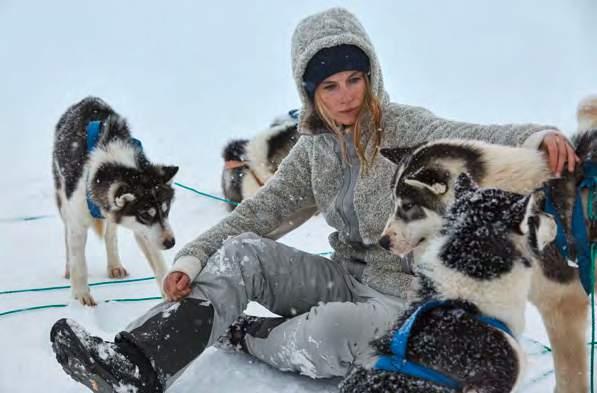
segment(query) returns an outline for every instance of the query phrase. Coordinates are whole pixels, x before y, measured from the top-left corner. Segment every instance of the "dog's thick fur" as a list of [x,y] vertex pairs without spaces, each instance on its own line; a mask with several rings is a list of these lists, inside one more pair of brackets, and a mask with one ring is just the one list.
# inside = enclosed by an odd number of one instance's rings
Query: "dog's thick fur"
[[[88,227],[93,226],[100,236],[105,236],[108,276],[115,278],[125,277],[127,273],[118,256],[116,226],[119,224],[133,231],[138,244],[148,261],[160,286],[167,269],[160,250],[173,247],[175,242],[173,233],[168,222],[168,216],[174,193],[171,182],[179,167],[150,164],[140,147],[133,143],[127,122],[100,98],[88,97],[70,107],[62,116],[56,126],[53,155],[53,172],[57,205],[65,228],[66,262],[65,276],[71,279],[73,296],[85,305],[94,305],[95,301],[89,292],[85,248]],[[87,123],[101,120],[101,134],[96,147],[91,152],[87,152]],[[87,194],[100,209],[104,220],[93,219],[87,204]]]
[[[505,393],[514,391],[519,384],[526,363],[524,351],[513,337],[477,319],[481,315],[501,320],[517,338],[523,332],[525,306],[531,281],[532,267],[545,245],[555,239],[556,227],[554,220],[539,208],[541,195],[525,197],[497,189],[478,189],[468,175],[462,174],[455,184],[455,201],[448,209],[439,235],[432,240],[416,267],[418,288],[417,297],[388,334],[372,343],[380,355],[392,355],[390,343],[394,334],[421,304],[431,299],[446,301],[444,305],[422,314],[412,328],[407,347],[407,360],[433,369],[459,382],[462,386],[462,392]],[[352,371],[342,385],[342,393],[407,392],[411,393],[454,392],[449,388],[404,374],[360,367]]]
[[[408,148],[382,149],[382,154],[398,165],[394,181],[395,208],[386,226],[380,243],[394,253],[401,255],[413,251],[420,253],[428,246],[428,242],[439,229],[447,207],[454,200],[453,183],[460,172],[468,172],[479,185],[485,187],[495,187],[513,192],[527,193],[547,182],[554,194],[554,202],[558,207],[565,226],[570,229],[575,189],[583,175],[580,165],[572,175],[565,170],[561,178],[552,178],[545,156],[541,151],[486,144],[478,141],[458,140],[439,140]],[[556,393],[586,392],[588,388],[588,373],[585,337],[587,322],[588,298],[580,283],[577,269],[570,266],[560,255],[553,244],[546,248],[544,255],[534,272],[529,298],[539,309],[549,336],[554,358],[556,374]],[[597,161],[597,97],[591,97],[582,101],[578,108],[579,131],[571,140],[581,161]],[[597,228],[589,228],[590,241],[597,241]],[[569,238],[571,258],[575,257],[573,242]],[[586,189],[581,196],[586,208],[587,196]]]
[[[275,118],[269,128],[261,132],[250,140],[243,139],[230,141],[225,147],[223,153],[225,164],[222,174],[222,188],[225,197],[237,203],[252,196],[274,175],[282,161],[288,154],[298,139],[297,120],[288,115]],[[229,210],[233,210],[235,205],[228,205]]]

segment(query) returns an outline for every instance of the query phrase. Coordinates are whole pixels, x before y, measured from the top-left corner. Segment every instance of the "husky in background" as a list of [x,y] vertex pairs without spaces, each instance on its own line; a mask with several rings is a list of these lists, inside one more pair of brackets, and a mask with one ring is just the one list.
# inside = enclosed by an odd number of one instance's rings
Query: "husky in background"
[[[121,278],[129,275],[119,259],[117,247],[117,225],[121,225],[133,231],[137,242],[152,268],[159,286],[167,270],[160,250],[173,248],[175,242],[174,235],[167,219],[174,193],[171,183],[179,167],[151,164],[144,154],[139,142],[132,138],[126,121],[100,98],[88,97],[70,107],[61,117],[56,126],[53,153],[53,172],[57,206],[64,224],[66,252],[66,263],[65,276],[71,280],[73,296],[85,305],[96,305],[89,291],[85,250],[88,228],[93,227],[100,237],[105,236],[108,275],[113,278]],[[90,146],[88,135],[90,122],[99,122],[99,131],[96,145]]]
[[[527,357],[517,340],[524,329],[525,306],[531,282],[532,269],[546,244],[554,240],[556,233],[556,225],[553,219],[541,210],[542,193],[538,192],[527,197],[497,189],[479,189],[468,175],[460,174],[455,185],[455,201],[447,210],[438,236],[430,240],[428,247],[416,266],[417,297],[388,334],[372,343],[378,355],[372,368],[356,367],[341,384],[343,393],[406,392],[412,393],[459,392],[505,393],[515,391],[521,381]],[[450,381],[427,379],[424,374],[410,373],[404,367],[404,360],[440,373]],[[400,338],[404,338],[405,357],[401,357]],[[409,320],[414,321],[409,335],[404,332]],[[485,318],[489,318],[500,323],[488,323]]]
[[[577,186],[585,174],[582,166],[578,165],[574,173],[563,172],[562,177],[553,179],[543,152],[535,150],[502,146],[467,140],[438,140],[407,148],[382,149],[381,154],[398,165],[393,185],[394,211],[391,215],[379,243],[397,255],[405,255],[414,250],[418,254],[424,251],[439,229],[448,206],[454,199],[454,183],[459,173],[468,172],[481,187],[496,187],[507,191],[527,194],[547,182],[567,233],[571,226],[573,205]],[[536,305],[542,316],[552,346],[556,376],[556,393],[588,392],[588,374],[586,340],[588,297],[579,280],[578,269],[563,258],[554,244],[548,246],[534,271],[529,300]],[[571,140],[582,162],[597,164],[597,97],[589,97],[580,103],[578,109],[579,131]],[[576,255],[574,240],[568,237],[570,259],[574,260]],[[597,241],[597,228],[588,226],[589,241]],[[588,193],[585,189],[581,196],[586,211]]]
[[[288,154],[297,141],[299,136],[297,130],[297,111],[291,111],[286,115],[277,117],[271,124],[269,128],[261,132],[250,140],[242,139],[230,141],[225,147],[223,151],[224,166],[222,174],[222,188],[225,197],[234,202],[239,203],[243,200],[254,195],[274,174],[282,161]],[[233,210],[236,206],[229,204],[229,210]]]

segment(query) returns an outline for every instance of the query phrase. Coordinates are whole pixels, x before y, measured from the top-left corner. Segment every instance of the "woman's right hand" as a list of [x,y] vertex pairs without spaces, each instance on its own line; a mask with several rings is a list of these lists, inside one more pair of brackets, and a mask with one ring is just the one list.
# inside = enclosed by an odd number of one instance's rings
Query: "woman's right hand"
[[185,273],[177,271],[173,271],[167,275],[164,281],[163,288],[166,294],[167,300],[172,301],[178,301],[189,295],[191,292],[191,280],[189,276]]

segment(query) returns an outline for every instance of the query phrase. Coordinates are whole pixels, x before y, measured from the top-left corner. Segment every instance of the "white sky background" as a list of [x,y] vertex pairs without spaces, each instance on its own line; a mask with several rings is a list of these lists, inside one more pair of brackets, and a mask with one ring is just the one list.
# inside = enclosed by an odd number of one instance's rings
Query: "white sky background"
[[[574,111],[578,99],[588,93],[597,93],[597,2],[591,0],[481,1],[278,1],[236,2],[228,1],[52,1],[0,0],[0,132],[12,142],[0,144],[0,163],[24,166],[49,156],[54,124],[66,107],[90,93],[103,97],[132,122],[134,132],[149,146],[159,143],[162,149],[149,155],[169,162],[186,153],[198,152],[195,165],[213,165],[225,140],[237,136],[250,136],[268,124],[272,117],[298,105],[298,97],[290,72],[290,39],[294,26],[302,17],[334,5],[344,6],[359,16],[377,48],[386,81],[386,88],[394,101],[424,106],[443,116],[460,120],[501,123],[533,121],[556,125],[568,132],[575,126]],[[50,158],[42,173],[46,177]],[[42,174],[29,167],[27,173]]]

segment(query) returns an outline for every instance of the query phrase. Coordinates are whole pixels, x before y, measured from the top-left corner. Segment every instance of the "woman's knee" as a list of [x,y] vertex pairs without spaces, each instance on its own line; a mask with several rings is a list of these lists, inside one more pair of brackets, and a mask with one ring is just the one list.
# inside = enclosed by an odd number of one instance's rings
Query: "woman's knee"
[[204,271],[211,273],[216,273],[220,275],[233,275],[249,273],[253,273],[260,270],[259,263],[259,254],[264,251],[261,242],[267,240],[251,232],[246,232],[237,236],[231,237],[224,241],[220,249],[210,257]]
[[367,345],[373,334],[378,331],[386,325],[373,315],[368,312],[363,313],[364,304],[358,304],[347,302],[341,303],[329,303],[318,306],[312,308],[307,317],[306,324],[307,335],[315,341],[324,342],[333,347],[342,347],[348,344],[353,345]]

